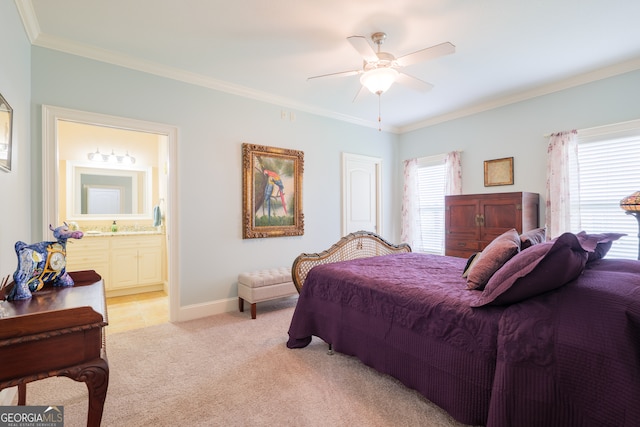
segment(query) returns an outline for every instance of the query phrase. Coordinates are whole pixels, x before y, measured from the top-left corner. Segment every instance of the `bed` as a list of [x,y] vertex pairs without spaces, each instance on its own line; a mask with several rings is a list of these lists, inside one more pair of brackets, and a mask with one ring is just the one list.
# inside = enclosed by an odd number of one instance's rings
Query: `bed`
[[[640,419],[640,261],[603,258],[616,237],[612,234],[591,235],[566,233],[553,241],[528,242],[530,247],[522,249],[524,240],[517,242],[518,250],[497,266],[482,287],[470,289],[469,276],[462,277],[463,272],[471,273],[477,267],[463,258],[415,253],[406,245],[393,245],[370,231],[349,234],[325,252],[299,255],[292,265],[293,280],[300,294],[289,329],[288,348],[304,348],[316,336],[328,343],[332,350],[356,357],[378,371],[393,376],[445,410],[461,423],[472,425],[503,426],[637,426]],[[480,253],[486,264],[491,245]]]

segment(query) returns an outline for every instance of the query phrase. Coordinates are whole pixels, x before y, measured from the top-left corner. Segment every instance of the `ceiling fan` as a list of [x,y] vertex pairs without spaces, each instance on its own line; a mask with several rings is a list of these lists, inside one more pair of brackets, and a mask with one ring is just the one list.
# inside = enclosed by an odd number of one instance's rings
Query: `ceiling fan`
[[443,43],[430,47],[396,58],[393,54],[381,51],[381,46],[387,38],[386,32],[374,32],[370,38],[377,47],[377,52],[365,36],[351,36],[346,38],[363,58],[363,69],[351,70],[309,77],[307,80],[326,77],[338,77],[356,75],[360,75],[361,88],[354,100],[358,98],[365,88],[375,94],[379,95],[388,90],[393,83],[397,82],[418,91],[425,92],[431,89],[433,85],[403,72],[399,71],[401,68],[445,55],[455,53],[455,46],[448,42]]

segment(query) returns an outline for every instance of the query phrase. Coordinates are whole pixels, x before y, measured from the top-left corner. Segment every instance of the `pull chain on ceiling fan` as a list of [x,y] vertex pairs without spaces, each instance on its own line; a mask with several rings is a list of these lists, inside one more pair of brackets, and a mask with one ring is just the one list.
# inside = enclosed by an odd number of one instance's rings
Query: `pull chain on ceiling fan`
[[306,80],[328,77],[339,77],[355,75],[360,75],[361,88],[355,97],[354,102],[362,93],[364,87],[372,93],[378,95],[379,107],[379,130],[381,130],[380,95],[388,90],[395,81],[417,91],[426,92],[433,88],[431,84],[398,70],[404,67],[453,53],[455,52],[455,46],[448,42],[443,43],[414,52],[397,58],[390,53],[381,51],[381,46],[387,38],[386,32],[377,32],[372,34],[370,38],[377,47],[376,52],[365,36],[351,36],[346,38],[363,59],[363,69],[344,71],[310,77]]

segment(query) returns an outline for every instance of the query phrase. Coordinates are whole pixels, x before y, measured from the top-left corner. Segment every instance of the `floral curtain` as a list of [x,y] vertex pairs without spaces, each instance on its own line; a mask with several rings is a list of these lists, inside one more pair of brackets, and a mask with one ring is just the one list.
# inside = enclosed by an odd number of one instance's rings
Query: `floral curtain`
[[546,218],[547,238],[555,238],[565,232],[580,229],[579,198],[579,180],[577,131],[571,131],[552,134],[549,139],[547,154],[546,212]]
[[[419,208],[419,196],[418,169],[419,159],[409,159],[404,162],[404,168],[403,173],[404,183],[402,207],[401,241],[408,243],[413,248],[420,248],[424,247],[421,230],[421,218]],[[462,194],[462,180],[461,159],[460,152],[454,151],[443,156],[443,160],[445,165],[445,182],[444,195]]]
[[458,195],[462,193],[462,179],[461,156],[459,151],[454,151],[446,154],[444,161],[446,169],[445,176],[445,195]]
[[402,207],[401,242],[406,242],[412,247],[417,247],[421,246],[420,220],[419,215],[418,181],[417,177],[418,159],[409,159],[404,162],[403,179],[404,184],[403,193]]

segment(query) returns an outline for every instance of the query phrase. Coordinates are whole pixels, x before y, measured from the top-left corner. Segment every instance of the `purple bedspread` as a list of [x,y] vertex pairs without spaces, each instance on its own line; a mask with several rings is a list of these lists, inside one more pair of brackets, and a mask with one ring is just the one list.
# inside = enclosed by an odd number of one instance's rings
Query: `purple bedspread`
[[308,273],[289,330],[288,348],[305,347],[314,335],[331,344],[336,351],[355,356],[371,367],[395,377],[444,409],[461,423],[492,426],[636,426],[640,424],[640,262],[604,259],[590,264],[579,278],[559,289],[507,307],[470,308],[469,304],[477,298],[479,291],[469,291],[461,274],[467,260],[459,258],[410,253],[369,258],[316,266]]

